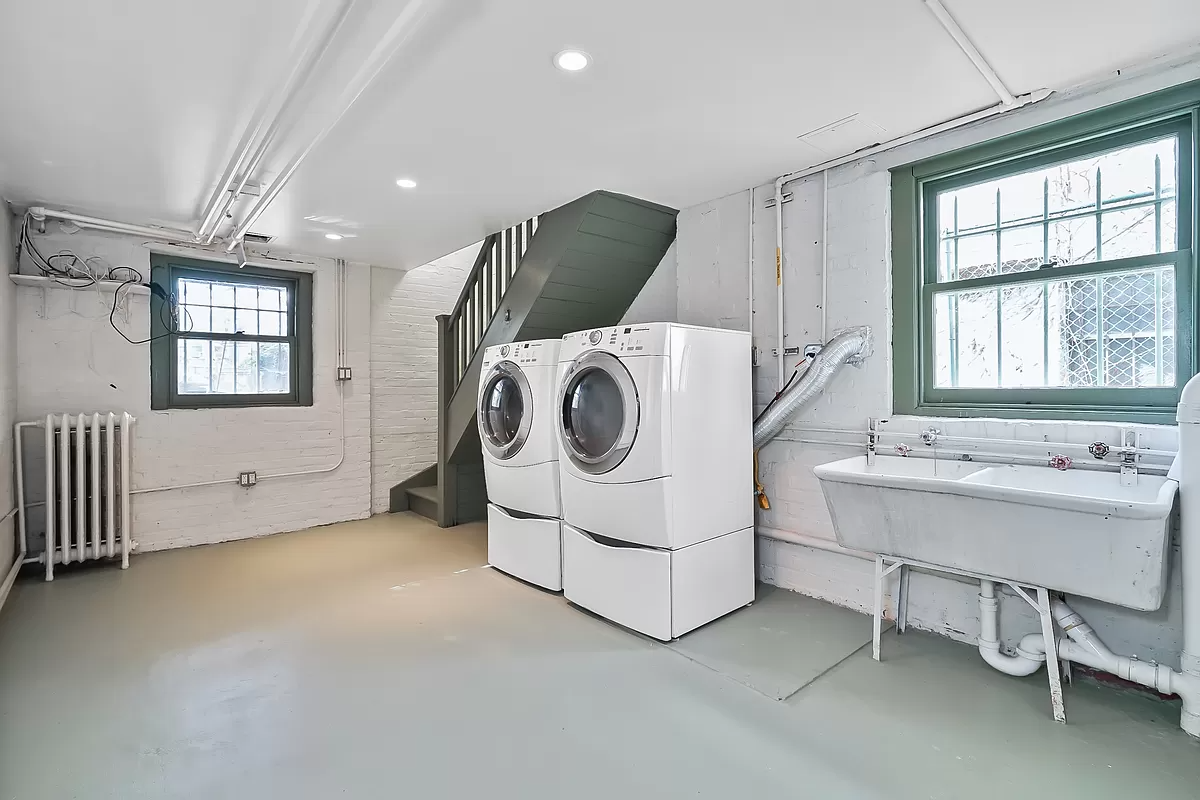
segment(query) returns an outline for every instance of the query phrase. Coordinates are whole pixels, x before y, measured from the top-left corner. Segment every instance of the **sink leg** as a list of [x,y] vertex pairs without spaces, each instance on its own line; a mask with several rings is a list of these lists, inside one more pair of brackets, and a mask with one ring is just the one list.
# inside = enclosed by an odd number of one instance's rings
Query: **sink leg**
[[909,590],[909,581],[910,571],[905,564],[901,563],[899,567],[899,582],[896,614],[897,624],[897,633],[901,634],[905,633],[907,620],[907,610]]
[[1038,587],[1037,590],[1038,608],[1046,651],[1046,664],[1049,682],[1054,720],[1061,723],[1066,723],[1065,708],[1058,661],[1053,619],[1047,589]]
[[883,557],[877,554],[875,562],[875,575],[873,621],[873,638],[872,651],[874,660],[881,661],[880,646],[883,609],[883,585],[885,573]]

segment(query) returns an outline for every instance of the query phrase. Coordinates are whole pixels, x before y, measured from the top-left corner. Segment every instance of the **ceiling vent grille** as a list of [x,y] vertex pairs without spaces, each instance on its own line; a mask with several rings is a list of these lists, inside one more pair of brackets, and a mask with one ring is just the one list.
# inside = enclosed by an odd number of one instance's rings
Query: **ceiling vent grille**
[[243,242],[254,244],[267,244],[273,241],[274,236],[251,232],[247,232],[243,238]]

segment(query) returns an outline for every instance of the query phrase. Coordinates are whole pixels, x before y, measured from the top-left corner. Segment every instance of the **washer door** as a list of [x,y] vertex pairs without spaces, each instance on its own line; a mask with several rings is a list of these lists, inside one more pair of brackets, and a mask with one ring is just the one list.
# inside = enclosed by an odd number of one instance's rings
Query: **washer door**
[[478,424],[483,445],[493,457],[499,460],[509,460],[520,451],[528,439],[532,423],[533,403],[527,378],[518,365],[510,361],[502,361],[494,364],[483,382],[478,401]]
[[589,351],[576,358],[564,373],[559,389],[558,402],[560,413],[558,432],[566,455],[577,468],[589,474],[603,474],[615,469],[627,456],[636,438],[640,416],[640,405],[635,384],[628,371],[616,356],[602,351]]

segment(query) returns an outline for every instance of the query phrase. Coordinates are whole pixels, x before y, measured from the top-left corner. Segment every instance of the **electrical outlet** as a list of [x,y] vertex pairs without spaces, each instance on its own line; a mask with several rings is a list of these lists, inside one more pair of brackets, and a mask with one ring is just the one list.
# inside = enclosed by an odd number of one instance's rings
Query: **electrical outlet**
[[785,347],[784,352],[784,356],[799,355],[800,353],[800,347]]
[[339,366],[337,369],[337,381],[348,381],[352,379],[352,368],[348,366]]
[[248,488],[256,485],[257,481],[257,475],[256,471],[244,471],[239,473],[239,485]]

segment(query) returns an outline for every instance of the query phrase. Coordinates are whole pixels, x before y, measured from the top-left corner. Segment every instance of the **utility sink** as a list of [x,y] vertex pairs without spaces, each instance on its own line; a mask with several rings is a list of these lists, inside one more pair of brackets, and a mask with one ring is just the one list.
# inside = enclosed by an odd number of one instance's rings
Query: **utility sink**
[[1147,611],[1161,607],[1166,587],[1171,512],[1178,485],[1173,479],[1142,474],[1126,487],[1116,472],[1006,465],[994,466],[973,462],[879,455],[871,466],[864,455],[815,467],[840,544],[847,547],[1002,578]]

